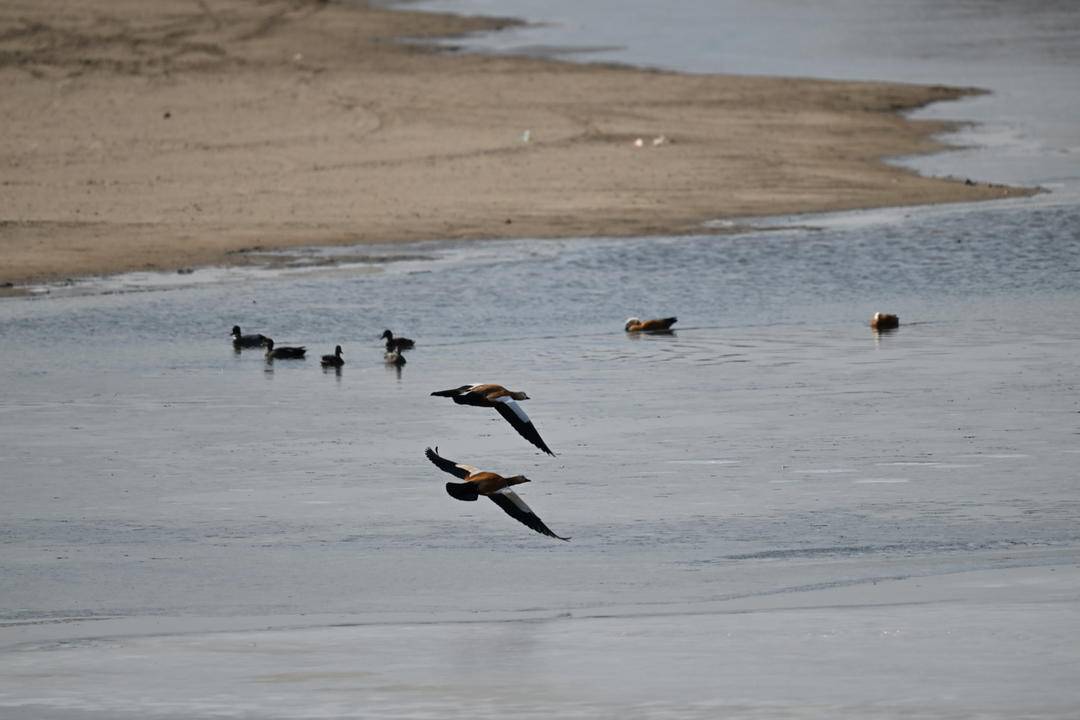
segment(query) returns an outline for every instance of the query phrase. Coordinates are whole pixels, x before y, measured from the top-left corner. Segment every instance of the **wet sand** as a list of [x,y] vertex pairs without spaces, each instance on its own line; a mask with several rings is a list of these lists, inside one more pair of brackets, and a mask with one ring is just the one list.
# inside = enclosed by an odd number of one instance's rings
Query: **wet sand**
[[1,123],[0,284],[139,270],[250,262],[241,249],[434,239],[619,236],[700,232],[710,219],[999,198],[1017,189],[926,178],[883,163],[882,158],[939,150],[932,136],[948,124],[906,120],[899,113],[974,91],[934,86],[676,74],[609,65],[580,65],[541,59],[469,55],[396,42],[399,37],[430,38],[504,26],[514,21],[392,11],[357,3],[209,0],[180,5],[107,0],[84,3],[20,0],[0,6]]

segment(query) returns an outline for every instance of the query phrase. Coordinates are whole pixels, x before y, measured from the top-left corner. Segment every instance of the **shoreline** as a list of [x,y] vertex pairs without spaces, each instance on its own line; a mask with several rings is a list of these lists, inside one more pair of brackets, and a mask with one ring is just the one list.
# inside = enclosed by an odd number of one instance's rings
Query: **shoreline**
[[0,141],[4,202],[0,215],[0,285],[18,286],[73,277],[247,263],[243,250],[444,240],[707,234],[706,221],[1018,197],[1036,190],[924,177],[886,162],[892,158],[949,149],[936,136],[963,123],[910,120],[902,112],[980,92],[971,88],[741,76],[693,75],[607,64],[480,54],[405,42],[503,28],[519,21],[422,13],[373,3],[346,6],[305,0],[211,0],[180,9],[147,7],[137,0],[95,0],[87,10],[55,0],[20,0],[0,10],[0,76],[9,92],[0,97],[0,117],[9,131]]

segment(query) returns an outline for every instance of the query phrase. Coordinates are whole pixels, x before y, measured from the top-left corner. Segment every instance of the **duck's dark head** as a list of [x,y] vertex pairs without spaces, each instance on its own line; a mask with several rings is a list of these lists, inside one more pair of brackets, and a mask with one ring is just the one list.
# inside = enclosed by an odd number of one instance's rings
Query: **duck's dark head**
[[520,401],[528,400],[529,396],[524,392],[516,392],[512,391],[508,394],[515,400]]
[[341,357],[343,353],[342,349],[340,345],[335,346],[335,354],[337,357]]
[[274,347],[274,342],[271,338],[267,338],[262,342],[266,348],[267,353],[273,352]]
[[237,325],[233,325],[231,333],[232,337],[238,339],[241,335],[241,328]]
[[390,329],[386,329],[382,335],[382,338],[387,340],[391,340],[393,338],[393,334]]

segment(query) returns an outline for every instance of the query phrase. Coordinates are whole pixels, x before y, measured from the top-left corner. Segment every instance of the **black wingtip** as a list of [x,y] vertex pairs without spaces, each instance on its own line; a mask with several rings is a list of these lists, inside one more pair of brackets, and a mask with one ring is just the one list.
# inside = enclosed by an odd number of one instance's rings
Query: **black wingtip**
[[543,525],[541,520],[541,522],[543,529],[538,531],[543,534],[551,537],[568,543],[571,539],[569,536],[565,537],[557,534],[552,531],[545,525]]

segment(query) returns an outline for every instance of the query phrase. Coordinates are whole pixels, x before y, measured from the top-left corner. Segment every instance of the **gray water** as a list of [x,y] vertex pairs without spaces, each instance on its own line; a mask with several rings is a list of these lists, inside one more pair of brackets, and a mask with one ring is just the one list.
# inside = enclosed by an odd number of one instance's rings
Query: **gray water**
[[[29,718],[826,717],[1076,717],[1080,608],[1079,396],[1080,206],[1063,190],[1022,201],[765,220],[761,232],[716,237],[419,244],[407,247],[299,251],[288,270],[204,269],[183,277],[139,274],[88,281],[0,305],[0,718]],[[520,493],[567,544],[533,533],[487,502],[457,503],[441,489],[447,478],[422,456],[429,444],[454,460],[533,479]],[[541,456],[494,413],[428,396],[432,391],[483,380],[527,390],[526,408],[557,457]],[[233,324],[309,348],[309,360],[266,362],[257,351],[234,352],[226,333]],[[383,366],[379,335],[386,326],[419,341],[402,372]],[[626,316],[679,315],[673,335],[626,336]],[[877,309],[900,314],[900,330],[876,336],[866,322]],[[316,358],[341,343],[348,364],[339,372],[321,370]]]

